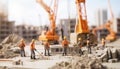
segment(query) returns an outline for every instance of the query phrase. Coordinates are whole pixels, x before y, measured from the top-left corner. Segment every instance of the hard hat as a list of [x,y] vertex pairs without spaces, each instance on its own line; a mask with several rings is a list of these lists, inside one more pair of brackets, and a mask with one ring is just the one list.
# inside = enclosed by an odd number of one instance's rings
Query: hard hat
[[81,38],[78,38],[78,40],[81,40]]
[[32,39],[32,43],[33,42],[36,40]]
[[64,36],[64,39],[66,39],[66,36]]
[[106,39],[102,38],[102,41]]
[[45,39],[45,41],[48,41],[48,39]]
[[21,42],[25,40],[23,39],[20,40]]

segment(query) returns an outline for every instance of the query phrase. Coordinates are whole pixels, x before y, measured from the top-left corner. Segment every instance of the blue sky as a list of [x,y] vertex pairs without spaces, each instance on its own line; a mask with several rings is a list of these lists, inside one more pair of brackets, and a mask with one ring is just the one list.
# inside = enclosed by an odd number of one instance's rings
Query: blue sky
[[[9,19],[15,21],[17,25],[18,24],[22,24],[24,23],[32,25],[38,25],[36,26],[40,25],[49,24],[48,14],[46,12],[37,2],[36,4],[36,0],[10,0],[8,1],[9,15]],[[57,17],[58,15],[57,20],[58,18],[57,23],[59,23],[59,19],[68,18],[68,16],[70,16],[70,18],[75,18],[77,14],[76,15],[76,11],[75,0],[59,0],[58,14]],[[89,25],[95,25],[94,20],[95,19],[94,16],[95,10],[99,8],[106,8],[107,10],[108,6],[107,0],[86,0],[86,6],[87,14]],[[119,9],[120,5],[120,0],[111,0],[111,4],[113,11],[115,15],[116,18],[120,12],[120,7]],[[52,0],[43,0],[46,4],[50,5],[50,1]],[[68,15],[68,9],[70,14],[71,15]],[[108,15],[110,15],[109,12]],[[69,10],[68,8],[69,5]]]

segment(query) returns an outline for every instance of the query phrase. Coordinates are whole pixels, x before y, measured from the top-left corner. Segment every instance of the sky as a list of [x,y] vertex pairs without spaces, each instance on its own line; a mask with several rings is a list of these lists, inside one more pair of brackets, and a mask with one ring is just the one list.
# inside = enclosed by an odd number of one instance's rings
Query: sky
[[[7,0],[8,9],[9,19],[11,21],[15,21],[16,25],[23,24],[35,25],[36,26],[41,25],[50,24],[49,21],[48,17],[48,13],[42,8],[44,7],[40,7],[42,6],[35,1],[37,0]],[[71,18],[75,18],[77,14],[76,9],[75,0],[59,0],[58,8],[57,21],[56,23],[59,23],[59,20],[62,19],[70,17]],[[95,19],[94,16],[95,10],[99,8],[103,8],[108,9],[108,5],[107,0],[86,0],[86,7],[88,22],[89,25],[95,25],[95,21],[94,23]],[[120,7],[119,9],[120,5],[120,0],[110,0],[111,2],[112,9],[114,13],[115,17],[118,17],[118,14],[120,14]],[[52,4],[51,3],[51,0],[42,0],[48,5]],[[109,12],[108,15],[110,15]]]

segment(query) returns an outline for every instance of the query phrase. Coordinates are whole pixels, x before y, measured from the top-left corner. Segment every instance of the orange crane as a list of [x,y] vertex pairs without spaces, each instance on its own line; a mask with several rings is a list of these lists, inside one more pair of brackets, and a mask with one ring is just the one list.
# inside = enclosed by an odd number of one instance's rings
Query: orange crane
[[89,31],[87,21],[86,9],[84,8],[86,8],[85,5],[85,0],[76,0],[76,4],[78,15],[78,22],[76,26],[75,32],[78,33],[89,33]]
[[39,36],[39,40],[42,41],[48,40],[50,43],[51,44],[57,44],[59,39],[59,37],[56,33],[55,31],[56,25],[56,17],[58,4],[56,3],[59,3],[55,0],[54,3],[54,10],[53,10],[47,5],[42,1],[44,0],[37,0],[38,3],[45,9],[48,14],[50,22],[51,27],[50,30],[46,32],[46,35],[44,32]]
[[97,38],[95,37],[94,36],[92,33],[90,33],[88,26],[87,18],[86,11],[86,0],[76,0],[76,5],[78,16],[78,21],[75,28],[75,33],[71,33],[70,38],[71,43],[77,43],[79,38],[81,38],[84,45],[85,43],[86,45],[86,40],[89,39],[90,39],[90,40],[92,44],[96,44],[97,42]]
[[96,31],[101,29],[105,28],[110,32],[108,33],[111,33],[106,36],[106,40],[110,41],[114,41],[116,38],[116,34],[111,27],[112,23],[113,23],[114,17],[110,3],[110,0],[108,0],[108,6],[110,10],[111,18],[111,20],[108,20],[104,25],[97,27],[92,30],[93,34],[96,35]]
[[110,34],[107,35],[105,39],[109,41],[114,41],[116,38],[116,33],[112,30],[110,26],[111,26],[112,22],[110,21],[106,21],[108,22],[103,25],[98,27],[97,27],[92,30],[93,33],[96,37],[96,31],[101,29],[106,28],[109,32]]

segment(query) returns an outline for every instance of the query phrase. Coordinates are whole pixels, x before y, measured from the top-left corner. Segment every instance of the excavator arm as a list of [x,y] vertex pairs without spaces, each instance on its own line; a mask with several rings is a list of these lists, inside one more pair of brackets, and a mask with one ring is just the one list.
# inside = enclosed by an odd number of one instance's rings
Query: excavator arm
[[96,31],[101,29],[105,28],[111,33],[106,36],[106,40],[113,41],[116,39],[116,34],[111,27],[111,26],[113,23],[114,17],[113,12],[111,7],[110,0],[108,0],[108,7],[110,11],[111,19],[107,21],[108,22],[103,25],[93,29],[92,31],[94,35],[96,35]]
[[55,30],[56,26],[55,22],[56,24],[56,19],[57,9],[57,5],[58,5],[56,0],[54,2],[54,10],[53,10],[47,5],[42,1],[44,0],[37,0],[38,3],[45,9],[48,14],[50,22],[50,26],[51,24],[50,28],[51,27],[49,31],[45,32],[47,33],[45,35],[43,31],[43,35],[42,33],[39,37],[39,40],[44,42],[46,39],[51,43],[49,44],[58,44],[59,37],[56,33]]
[[51,30],[53,34],[55,31],[55,26],[56,28],[55,22],[55,18],[56,20],[55,15],[52,9],[43,2],[43,0],[37,0],[38,3],[45,9],[49,16],[49,19],[51,23]]
[[112,22],[110,21],[106,21],[108,22],[103,25],[98,27],[97,27],[92,30],[92,33],[96,36],[97,35],[96,32],[101,29],[105,28],[110,32],[108,33],[111,33],[106,36],[106,40],[112,41],[116,39],[116,33],[112,30],[110,26],[111,26]]

